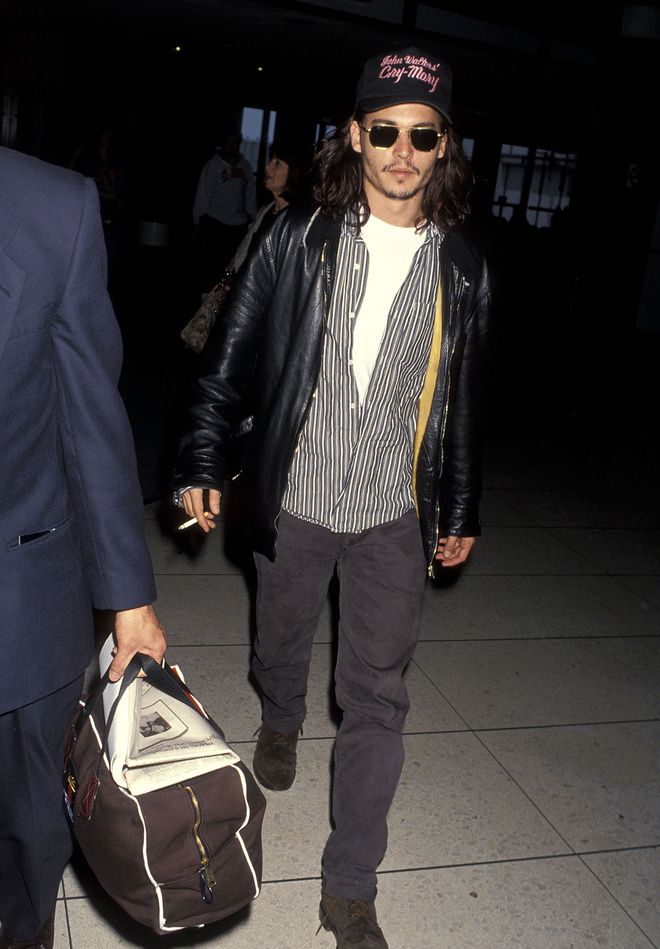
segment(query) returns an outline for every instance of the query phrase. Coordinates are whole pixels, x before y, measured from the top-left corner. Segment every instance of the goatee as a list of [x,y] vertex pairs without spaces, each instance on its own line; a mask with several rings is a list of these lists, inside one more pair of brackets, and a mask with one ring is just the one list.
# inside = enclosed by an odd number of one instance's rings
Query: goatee
[[405,192],[384,191],[385,197],[395,200],[399,200],[403,201],[411,199],[424,189],[423,184],[413,189]]

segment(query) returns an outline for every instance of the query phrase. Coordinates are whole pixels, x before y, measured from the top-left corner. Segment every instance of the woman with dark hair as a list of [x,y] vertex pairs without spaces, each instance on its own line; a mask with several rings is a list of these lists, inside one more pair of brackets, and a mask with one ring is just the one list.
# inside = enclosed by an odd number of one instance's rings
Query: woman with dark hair
[[255,235],[268,227],[290,202],[305,197],[303,184],[308,170],[298,150],[284,142],[274,142],[269,149],[269,160],[265,167],[263,184],[273,198],[261,206],[234,254],[221,281],[206,296],[201,306],[179,334],[188,347],[196,352],[201,352],[220,308],[229,290],[233,277],[246,259]]
[[[370,207],[364,189],[364,164],[361,154],[355,151],[351,142],[351,127],[354,122],[363,128],[366,114],[358,109],[353,116],[329,139],[324,142],[314,160],[315,179],[314,197],[326,215],[333,220],[341,220],[352,208],[361,207],[360,225],[365,224],[370,215]],[[424,193],[421,208],[424,219],[419,224],[433,223],[441,231],[446,232],[465,222],[470,212],[469,199],[474,180],[469,163],[463,151],[460,139],[452,125],[446,122],[441,130],[446,143],[444,156],[436,162],[435,169]]]
[[262,227],[267,227],[272,221],[290,202],[302,197],[302,185],[306,171],[305,164],[296,149],[288,143],[276,141],[269,148],[269,160],[265,166],[263,182],[265,188],[274,199],[261,206],[229,265],[228,270],[236,271],[245,260],[252,240]]

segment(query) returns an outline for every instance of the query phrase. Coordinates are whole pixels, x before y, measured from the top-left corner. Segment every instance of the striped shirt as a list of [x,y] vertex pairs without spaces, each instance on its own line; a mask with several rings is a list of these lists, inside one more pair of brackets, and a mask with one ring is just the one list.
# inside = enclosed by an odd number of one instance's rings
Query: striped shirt
[[393,300],[365,397],[361,403],[351,362],[354,328],[368,280],[369,255],[363,238],[345,221],[342,227],[337,259],[336,276],[327,319],[319,380],[295,452],[282,505],[290,513],[336,532],[358,532],[396,519],[412,508],[412,452],[418,400],[428,362],[439,277],[439,245],[442,236],[432,224],[427,227],[424,241],[415,254],[408,273]]

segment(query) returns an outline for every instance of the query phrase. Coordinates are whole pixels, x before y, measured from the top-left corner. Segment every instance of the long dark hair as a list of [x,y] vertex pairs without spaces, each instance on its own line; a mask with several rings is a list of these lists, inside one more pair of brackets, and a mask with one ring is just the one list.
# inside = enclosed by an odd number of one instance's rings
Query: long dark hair
[[[314,159],[314,197],[324,212],[333,220],[341,219],[348,211],[362,207],[361,224],[368,219],[370,211],[363,184],[363,167],[361,155],[352,149],[350,127],[354,120],[362,124],[365,115],[358,111],[329,139],[323,142]],[[433,223],[445,233],[463,223],[470,213],[470,195],[474,180],[470,165],[463,151],[460,139],[453,127],[446,125],[447,139],[444,157],[436,162],[436,167],[424,193],[422,204],[424,219]]]

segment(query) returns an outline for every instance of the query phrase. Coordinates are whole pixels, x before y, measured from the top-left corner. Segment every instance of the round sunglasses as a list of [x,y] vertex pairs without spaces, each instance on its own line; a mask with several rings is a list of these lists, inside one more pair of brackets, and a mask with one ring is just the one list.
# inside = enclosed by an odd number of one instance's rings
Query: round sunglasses
[[364,126],[359,127],[368,134],[370,143],[374,148],[381,149],[391,148],[397,140],[401,132],[407,132],[412,146],[416,151],[429,152],[435,149],[440,138],[445,134],[444,130],[440,132],[431,127],[420,127],[402,128],[392,125],[380,125],[376,124],[368,128]]

